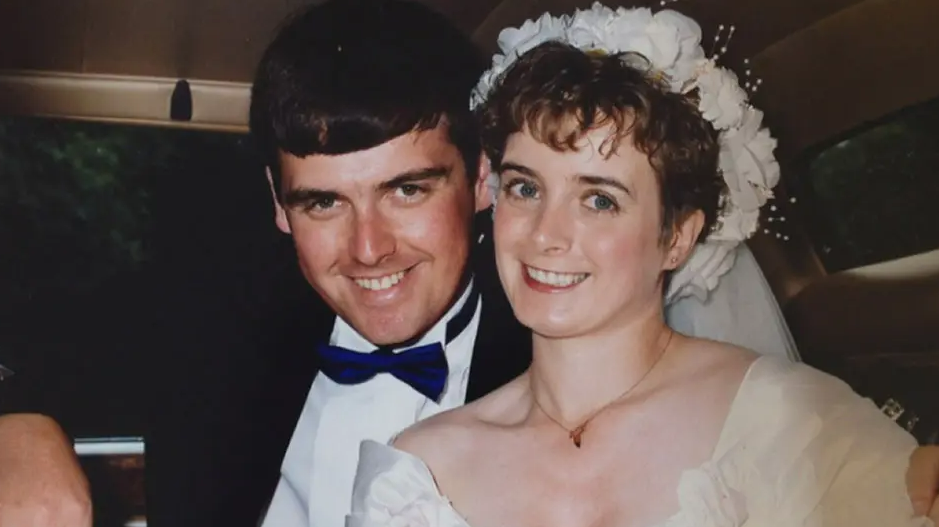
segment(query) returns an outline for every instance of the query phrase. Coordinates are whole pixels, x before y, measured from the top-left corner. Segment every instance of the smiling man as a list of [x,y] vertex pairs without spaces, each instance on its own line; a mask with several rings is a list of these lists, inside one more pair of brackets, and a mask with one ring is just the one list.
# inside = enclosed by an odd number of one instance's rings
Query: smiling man
[[[367,437],[385,442],[412,423],[481,396],[522,372],[530,360],[530,337],[504,304],[488,246],[476,244],[489,202],[485,180],[488,165],[483,160],[476,122],[468,107],[469,96],[487,62],[470,41],[441,16],[416,3],[396,1],[334,0],[306,10],[281,30],[262,59],[253,89],[251,129],[265,153],[277,227],[292,237],[303,276],[336,315],[335,321],[310,332],[304,353],[315,355],[316,373],[291,438],[264,526],[342,526],[348,509],[360,441]],[[478,256],[488,272],[478,274],[471,259]]]
[[380,145],[352,153],[301,157],[283,152],[278,157],[281,194],[275,201],[277,226],[284,232],[293,235],[303,275],[340,318],[361,332],[368,341],[380,345],[404,342],[436,323],[462,288],[469,255],[469,233],[475,211],[487,205],[477,158],[466,164],[459,149],[450,141],[446,122],[434,127],[396,137]]

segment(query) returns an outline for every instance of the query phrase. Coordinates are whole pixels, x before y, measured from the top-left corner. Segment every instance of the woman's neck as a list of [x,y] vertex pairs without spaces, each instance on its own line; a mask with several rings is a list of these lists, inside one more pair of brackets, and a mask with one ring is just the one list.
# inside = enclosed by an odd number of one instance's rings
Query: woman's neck
[[530,371],[531,388],[535,403],[554,418],[572,427],[591,417],[594,412],[615,400],[642,379],[660,358],[672,334],[658,310],[611,329],[571,338],[559,339],[533,335],[533,359]]

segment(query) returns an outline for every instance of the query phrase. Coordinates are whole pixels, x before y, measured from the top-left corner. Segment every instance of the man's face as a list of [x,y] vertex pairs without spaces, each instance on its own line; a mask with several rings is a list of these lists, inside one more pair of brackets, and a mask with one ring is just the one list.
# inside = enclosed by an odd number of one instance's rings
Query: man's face
[[448,139],[446,124],[432,130],[409,133],[370,149],[341,155],[311,155],[303,158],[281,153],[282,200],[275,200],[276,222],[281,231],[291,234],[297,250],[300,267],[307,280],[335,312],[371,342],[380,346],[405,341],[421,334],[438,321],[454,298],[468,260],[474,212],[489,206],[483,175],[473,187],[460,152]]

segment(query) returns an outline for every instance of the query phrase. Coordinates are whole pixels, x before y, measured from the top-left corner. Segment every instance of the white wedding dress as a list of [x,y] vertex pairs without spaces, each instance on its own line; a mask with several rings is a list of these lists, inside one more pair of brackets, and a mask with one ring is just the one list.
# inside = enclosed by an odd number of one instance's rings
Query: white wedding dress
[[[933,525],[927,518],[914,518],[905,483],[905,475],[916,441],[869,402],[853,393],[842,381],[798,363],[775,357],[761,357],[753,363],[735,397],[712,458],[700,467],[685,471],[676,490],[681,508],[673,517],[653,527],[923,527]],[[419,458],[375,441],[362,443],[350,517],[346,521],[346,527],[471,527],[436,486],[432,472]]]

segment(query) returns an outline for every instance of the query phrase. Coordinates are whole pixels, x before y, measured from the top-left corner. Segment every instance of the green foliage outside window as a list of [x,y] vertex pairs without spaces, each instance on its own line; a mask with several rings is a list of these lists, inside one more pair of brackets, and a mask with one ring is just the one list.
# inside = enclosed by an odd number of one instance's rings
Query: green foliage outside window
[[36,294],[43,290],[77,290],[92,287],[107,277],[147,259],[146,235],[152,220],[148,177],[153,174],[153,167],[171,153],[171,142],[159,130],[39,119],[3,118],[0,122],[0,209],[3,219],[0,223],[0,237],[4,248],[0,263],[4,278],[2,282],[6,298]]
[[800,191],[808,208],[808,231],[827,270],[831,272],[890,260],[939,248],[939,99],[908,109],[880,123],[866,126],[811,158]]
[[157,228],[155,214],[155,190],[161,183],[164,193],[172,184],[186,190],[177,180],[184,169],[199,163],[227,170],[216,161],[243,152],[240,135],[150,127],[32,118],[0,117],[0,247],[0,293],[7,301],[62,294],[87,294],[115,275],[132,272],[153,258],[152,237]]

